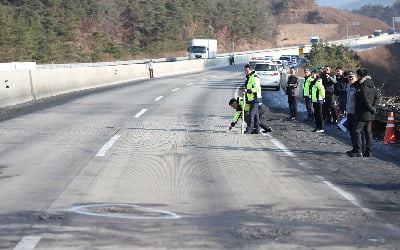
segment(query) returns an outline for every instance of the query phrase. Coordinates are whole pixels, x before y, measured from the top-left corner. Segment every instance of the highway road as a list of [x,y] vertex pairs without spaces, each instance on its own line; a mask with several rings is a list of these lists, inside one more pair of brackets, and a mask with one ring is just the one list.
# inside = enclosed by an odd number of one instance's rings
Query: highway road
[[[0,249],[361,249],[397,249],[400,245],[399,228],[375,215],[374,211],[353,195],[323,177],[303,170],[307,163],[284,145],[275,135],[280,133],[279,129],[270,135],[241,135],[238,128],[227,131],[233,111],[227,104],[245,77],[240,66],[177,76],[129,83],[114,87],[86,91],[48,99],[35,104],[13,109],[2,116],[0,124]],[[263,97],[267,103],[276,98],[275,105],[287,105],[283,92],[265,92]]]
[[394,40],[384,40],[386,41],[382,41],[374,43],[362,45],[357,45],[350,47],[355,51],[362,51],[366,50],[373,49],[380,46],[389,45],[394,43]]

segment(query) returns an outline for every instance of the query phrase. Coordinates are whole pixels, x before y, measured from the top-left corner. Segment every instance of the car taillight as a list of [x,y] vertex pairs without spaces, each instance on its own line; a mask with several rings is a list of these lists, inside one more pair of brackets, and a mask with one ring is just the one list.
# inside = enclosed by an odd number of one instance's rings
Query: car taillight
[[274,73],[273,76],[278,76],[280,74],[278,73]]

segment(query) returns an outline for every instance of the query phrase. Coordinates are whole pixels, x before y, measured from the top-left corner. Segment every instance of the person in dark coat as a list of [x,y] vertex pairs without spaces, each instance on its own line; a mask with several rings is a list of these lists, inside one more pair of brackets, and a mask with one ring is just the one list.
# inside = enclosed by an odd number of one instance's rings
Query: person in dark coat
[[295,74],[295,68],[291,67],[289,71],[289,76],[287,81],[286,90],[286,94],[288,97],[288,101],[290,113],[290,116],[286,119],[291,120],[295,120],[297,116],[297,105],[296,98],[299,94],[298,86],[299,84],[299,79]]
[[[356,122],[354,134],[355,138],[355,152],[348,154],[352,157],[372,157],[372,134],[371,129],[372,121],[375,120],[375,114],[376,110],[375,107],[378,103],[378,95],[377,90],[370,76],[365,68],[357,69],[356,75],[357,73],[358,82],[355,97],[355,102]],[[365,138],[365,152],[362,152],[362,132],[364,132]]]
[[344,75],[344,72],[341,67],[337,67],[336,72],[336,78],[337,84],[335,84],[335,87],[334,94],[339,97],[338,98],[339,107],[340,115],[343,116],[345,115],[346,111],[347,92],[348,80]]
[[322,83],[324,87],[325,91],[325,101],[323,105],[323,117],[327,124],[332,123],[337,123],[337,118],[335,105],[334,100],[334,94],[335,84],[337,83],[335,75],[332,72],[331,74],[331,70],[330,66],[325,66],[322,74],[321,75]]

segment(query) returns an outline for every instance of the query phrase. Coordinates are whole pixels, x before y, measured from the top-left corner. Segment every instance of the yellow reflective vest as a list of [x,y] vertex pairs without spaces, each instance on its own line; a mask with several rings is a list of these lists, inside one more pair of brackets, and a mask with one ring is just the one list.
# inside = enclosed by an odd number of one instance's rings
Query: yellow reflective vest
[[323,102],[323,101],[325,97],[325,91],[324,87],[322,83],[322,79],[321,78],[317,78],[311,82],[312,89],[311,90],[311,94],[312,102],[316,102],[315,103],[319,102]]
[[303,85],[303,97],[311,97],[311,93],[310,89],[311,81],[313,80],[311,76],[307,76],[309,77],[306,77]]
[[[242,97],[238,97],[237,100],[238,104],[239,104],[234,115],[232,119],[232,123],[233,125],[237,123],[237,122],[241,116],[243,110],[244,102]],[[250,104],[246,103],[244,110],[245,112],[249,112],[250,108]]]
[[246,76],[246,87],[247,91],[246,96],[246,102],[250,102],[257,101],[257,94],[260,93],[261,93],[261,86],[257,83],[259,82],[258,75],[257,75],[254,70],[253,72]]

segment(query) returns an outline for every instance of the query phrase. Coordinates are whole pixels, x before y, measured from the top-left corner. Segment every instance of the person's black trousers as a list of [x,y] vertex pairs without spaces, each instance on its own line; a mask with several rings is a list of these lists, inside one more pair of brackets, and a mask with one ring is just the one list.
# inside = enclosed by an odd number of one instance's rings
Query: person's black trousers
[[323,118],[322,109],[322,103],[318,102],[314,102],[313,104],[314,112],[315,121],[316,129],[321,130],[325,129],[324,128]]
[[294,96],[288,95],[288,101],[290,113],[290,118],[296,118],[297,114],[297,107],[296,96]]
[[343,114],[341,115],[345,114],[346,108],[347,99],[347,95],[340,95],[338,99],[339,104],[340,114]]
[[304,96],[306,108],[307,110],[308,118],[310,119],[314,118],[313,110],[313,106],[312,101],[310,97],[306,96],[305,98]]
[[347,114],[347,118],[348,122],[349,132],[351,139],[352,147],[352,151],[355,152],[356,152],[355,147],[356,149],[356,143],[355,130],[357,121],[356,118],[355,114]]
[[333,120],[333,122],[337,121],[336,109],[334,103],[334,94],[332,93],[326,93],[325,97],[325,101],[323,105],[323,119],[329,121]]
[[253,130],[256,130],[258,133],[260,129],[259,120],[258,106],[259,106],[258,102],[250,102],[250,112],[249,110],[250,116],[250,124],[248,124],[247,131],[249,133],[253,132]]
[[[357,121],[356,123],[355,130],[354,135],[355,133],[355,143],[356,141],[355,153],[361,154],[362,153],[367,154],[367,155],[372,153],[372,133],[371,129],[372,121]],[[363,152],[362,133],[364,133],[365,143],[365,152]]]

